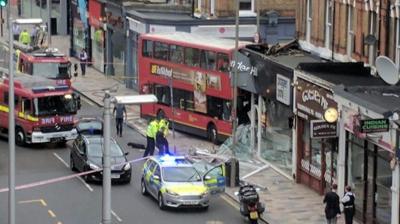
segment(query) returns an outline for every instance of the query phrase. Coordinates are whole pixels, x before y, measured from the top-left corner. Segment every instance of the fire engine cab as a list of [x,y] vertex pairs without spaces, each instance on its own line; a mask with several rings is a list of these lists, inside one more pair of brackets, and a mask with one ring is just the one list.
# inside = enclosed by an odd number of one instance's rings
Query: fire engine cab
[[[66,85],[58,85],[55,80],[51,80],[41,77],[37,77],[24,74],[17,74],[14,81],[15,95],[15,118],[16,122],[15,133],[16,144],[21,146],[25,144],[53,142],[64,143],[77,137],[76,125],[77,121],[76,116],[77,112],[80,108],[80,97],[74,93],[72,89]],[[8,102],[8,97],[9,83],[8,78],[5,76],[0,78],[0,133],[8,135],[8,115],[9,111]]]
[[39,48],[39,49],[24,45],[15,43],[16,53],[16,64],[17,66],[16,70],[22,73],[25,73],[34,76],[39,76],[51,79],[57,80],[57,84],[62,85],[66,85],[71,86],[71,81],[70,83],[71,76],[70,72],[71,64],[69,57],[59,52],[58,49],[52,48]]

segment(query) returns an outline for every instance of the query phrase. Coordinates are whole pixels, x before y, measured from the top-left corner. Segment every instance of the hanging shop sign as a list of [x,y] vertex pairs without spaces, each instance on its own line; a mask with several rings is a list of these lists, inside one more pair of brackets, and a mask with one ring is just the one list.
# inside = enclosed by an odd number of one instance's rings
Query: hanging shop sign
[[296,106],[298,113],[298,115],[302,117],[307,120],[317,119],[319,120],[323,120],[325,111],[329,108],[337,108],[337,104],[333,98],[333,94],[328,90],[312,83],[298,78],[296,89]]
[[388,132],[389,130],[389,128],[390,124],[388,119],[369,119],[367,120],[360,120],[360,132],[365,133]]
[[338,136],[338,132],[337,123],[329,123],[323,120],[311,120],[310,122],[311,138],[335,138]]

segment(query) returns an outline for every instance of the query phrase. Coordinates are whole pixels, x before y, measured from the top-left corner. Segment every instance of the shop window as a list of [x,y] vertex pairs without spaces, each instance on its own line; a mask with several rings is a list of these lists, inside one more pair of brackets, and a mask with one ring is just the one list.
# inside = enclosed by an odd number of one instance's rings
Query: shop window
[[354,15],[353,6],[351,5],[346,6],[348,7],[347,18],[348,16],[347,25],[347,55],[350,59],[351,58],[351,54],[354,53],[354,42],[355,38],[354,31]]
[[244,10],[248,11],[253,10],[253,0],[240,0],[239,3],[239,10]]
[[188,91],[179,89],[174,89],[173,92],[173,106],[183,110],[187,110],[192,111],[194,110],[194,96],[193,92]]
[[216,54],[215,52],[202,50],[201,52],[200,65],[202,69],[209,70],[215,70],[216,64]]
[[183,63],[184,55],[184,48],[181,46],[174,45],[170,45],[170,60],[178,64],[182,64]]
[[142,55],[146,57],[153,57],[153,41],[148,40],[144,40],[143,43]]
[[225,73],[229,71],[229,58],[227,54],[219,53],[217,55],[217,70],[221,72],[223,72]]
[[155,42],[154,45],[154,58],[167,61],[168,59],[169,52],[169,48],[168,44],[163,43],[159,42]]
[[185,48],[185,64],[189,66],[199,67],[200,59],[200,51],[199,49],[191,48]]
[[168,86],[156,85],[155,88],[155,94],[157,98],[159,104],[170,105],[170,88]]

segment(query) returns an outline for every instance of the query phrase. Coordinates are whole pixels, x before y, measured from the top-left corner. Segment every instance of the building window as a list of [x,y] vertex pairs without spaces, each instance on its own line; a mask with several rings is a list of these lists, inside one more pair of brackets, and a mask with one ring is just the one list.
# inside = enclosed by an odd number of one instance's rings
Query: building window
[[312,18],[312,0],[307,0],[307,10],[306,14],[307,16],[306,33],[306,41],[309,42],[311,41],[311,34]]
[[348,5],[347,18],[348,16],[347,23],[347,55],[350,59],[351,57],[351,56],[354,51],[354,24],[353,26],[354,21],[353,17],[354,17],[353,13],[354,13],[353,5],[348,4],[350,5]]
[[[377,21],[377,15],[374,11],[370,11],[370,35],[373,35],[377,40],[377,28],[378,26]],[[369,48],[369,63],[371,66],[375,65],[375,64],[377,45],[376,40],[375,43],[370,43]]]
[[255,0],[239,0],[239,15],[242,16],[256,16],[255,11]]
[[396,22],[396,62],[397,66],[400,66],[400,19],[397,19]]
[[330,49],[332,45],[332,36],[331,38],[332,32],[333,13],[333,8],[334,6],[332,0],[326,0],[326,5],[325,30],[325,47],[328,49]]

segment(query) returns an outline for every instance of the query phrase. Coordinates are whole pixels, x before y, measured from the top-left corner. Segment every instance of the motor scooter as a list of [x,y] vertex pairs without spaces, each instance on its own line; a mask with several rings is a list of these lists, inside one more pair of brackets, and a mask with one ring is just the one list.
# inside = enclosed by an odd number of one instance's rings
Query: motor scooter
[[261,214],[265,211],[265,205],[259,201],[259,197],[258,192],[261,189],[257,188],[256,189],[253,185],[247,184],[240,187],[238,192],[235,192],[235,195],[238,196],[240,204],[240,212],[243,216],[248,218],[250,224],[257,224]]

